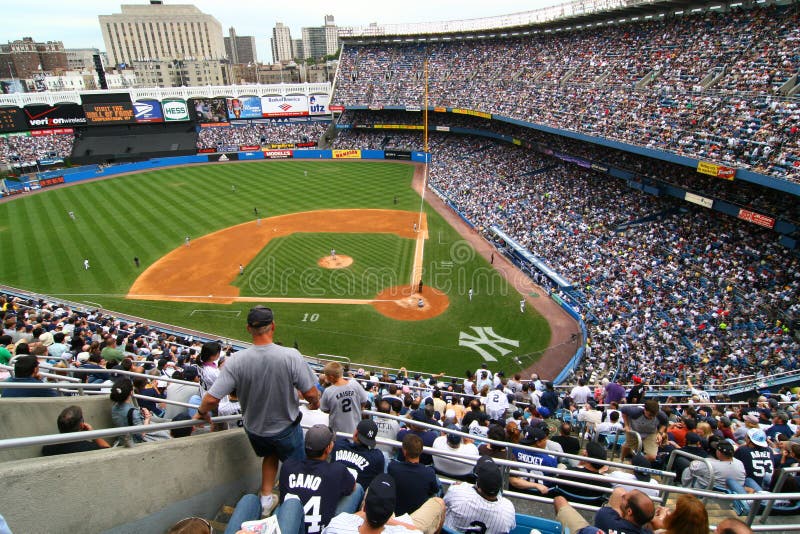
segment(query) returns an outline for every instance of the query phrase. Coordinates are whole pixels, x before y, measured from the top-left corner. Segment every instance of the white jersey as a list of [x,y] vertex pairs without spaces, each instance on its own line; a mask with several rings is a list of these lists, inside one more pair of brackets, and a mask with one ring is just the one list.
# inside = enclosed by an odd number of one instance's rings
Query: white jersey
[[479,530],[485,534],[505,534],[514,529],[516,525],[514,504],[506,498],[499,495],[496,501],[487,500],[477,493],[473,485],[465,483],[460,483],[450,487],[444,497],[446,508],[444,527],[461,532]]
[[[327,526],[323,529],[322,534],[358,534],[360,527],[365,520],[356,514],[340,513],[331,520]],[[400,525],[385,525],[382,532],[384,534],[421,534],[421,530],[409,529]],[[395,517],[396,520],[413,525],[413,519],[405,513],[403,516]]]
[[485,401],[485,405],[487,413],[491,419],[500,419],[508,408],[509,404],[507,396],[503,391],[495,389],[489,392]]

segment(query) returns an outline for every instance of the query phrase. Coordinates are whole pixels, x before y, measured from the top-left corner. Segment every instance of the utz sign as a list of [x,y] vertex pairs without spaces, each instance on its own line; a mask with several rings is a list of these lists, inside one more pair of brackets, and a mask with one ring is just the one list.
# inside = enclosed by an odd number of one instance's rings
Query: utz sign
[[188,109],[186,102],[182,100],[164,100],[162,103],[163,116],[165,121],[186,121],[190,120]]

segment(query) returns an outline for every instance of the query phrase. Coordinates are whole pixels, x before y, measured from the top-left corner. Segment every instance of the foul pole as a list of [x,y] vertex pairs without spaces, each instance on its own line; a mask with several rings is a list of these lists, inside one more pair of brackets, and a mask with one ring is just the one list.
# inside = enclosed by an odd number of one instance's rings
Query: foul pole
[[415,255],[411,276],[411,285],[413,286],[421,282],[423,271],[424,237],[427,233],[427,227],[423,233],[422,224],[422,219],[429,172],[429,164],[430,156],[428,152],[429,148],[428,143],[428,61],[426,58],[423,64],[424,82],[423,123],[423,147],[424,155],[423,180],[420,204],[418,216],[418,221],[416,226],[419,233],[417,237]]

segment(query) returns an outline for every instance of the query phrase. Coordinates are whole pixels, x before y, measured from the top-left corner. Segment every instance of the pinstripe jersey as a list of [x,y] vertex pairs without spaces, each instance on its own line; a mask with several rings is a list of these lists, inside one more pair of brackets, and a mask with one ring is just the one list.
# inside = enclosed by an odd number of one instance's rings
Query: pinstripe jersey
[[516,525],[514,504],[509,500],[499,495],[497,501],[489,501],[478,494],[474,486],[465,483],[451,485],[444,497],[446,507],[445,522],[445,527],[461,532],[467,532],[479,534],[504,534],[510,532]]

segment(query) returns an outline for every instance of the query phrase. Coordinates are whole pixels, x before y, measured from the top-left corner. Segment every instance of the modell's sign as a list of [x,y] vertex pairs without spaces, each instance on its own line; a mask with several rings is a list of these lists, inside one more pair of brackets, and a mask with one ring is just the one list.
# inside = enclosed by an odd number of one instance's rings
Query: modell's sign
[[190,120],[187,105],[185,101],[177,99],[173,100],[170,99],[162,101],[161,105],[165,122],[176,121],[186,121]]
[[284,159],[293,157],[293,150],[264,150],[264,157],[268,159]]
[[55,106],[43,105],[34,105],[26,106],[23,110],[30,128],[58,128],[68,126],[75,126],[86,125],[88,121],[83,110],[82,106],[75,104],[64,104]]

